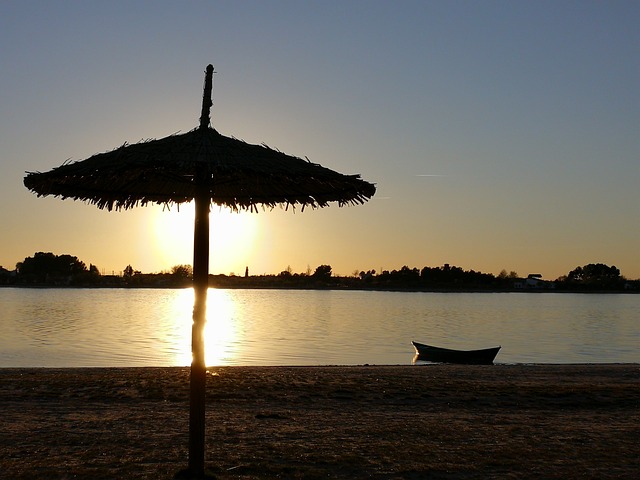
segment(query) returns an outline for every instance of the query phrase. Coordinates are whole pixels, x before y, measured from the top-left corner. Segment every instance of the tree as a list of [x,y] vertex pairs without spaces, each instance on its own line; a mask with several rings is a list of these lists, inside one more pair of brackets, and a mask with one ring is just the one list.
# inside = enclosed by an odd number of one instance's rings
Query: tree
[[12,276],[12,272],[0,266],[0,284],[5,284],[10,282]]
[[133,268],[130,264],[126,266],[123,272],[123,276],[126,278],[130,279],[134,274],[135,273]]
[[329,265],[321,265],[316,268],[316,269],[313,274],[313,277],[319,280],[325,280],[325,281],[330,279],[332,274],[332,267]]
[[582,267],[577,267],[577,268],[569,272],[568,276],[567,274],[567,279],[570,281],[578,281],[578,282],[583,280],[583,271]]
[[188,279],[193,277],[193,269],[191,265],[174,265],[171,270],[171,274],[176,277],[183,279]]
[[623,279],[620,274],[620,270],[614,266],[609,266],[599,263],[597,264],[589,264],[581,267],[577,267],[567,275],[567,281],[571,283],[576,283],[591,287],[608,288],[618,286]]
[[86,265],[76,257],[66,254],[57,256],[50,252],[36,252],[34,256],[25,258],[23,262],[19,262],[16,266],[18,273],[22,275],[37,275],[44,276],[48,275],[65,276],[76,275],[87,271]]
[[507,272],[507,270],[503,268],[496,278],[499,280],[505,280],[510,279],[508,280],[513,280],[518,278],[518,273],[514,271]]
[[371,270],[367,271],[361,271],[359,274],[360,279],[365,282],[370,284],[373,280],[374,275],[375,277],[376,271],[374,270]]
[[285,278],[290,278],[293,274],[293,273],[291,268],[289,264],[286,269],[284,271],[280,272],[279,276]]

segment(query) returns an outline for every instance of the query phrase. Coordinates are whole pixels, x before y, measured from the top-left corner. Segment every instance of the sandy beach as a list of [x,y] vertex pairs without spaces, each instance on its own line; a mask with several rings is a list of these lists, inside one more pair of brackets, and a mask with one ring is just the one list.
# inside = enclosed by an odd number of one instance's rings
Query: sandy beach
[[[473,478],[636,478],[640,468],[640,365],[530,365],[461,366],[449,365],[332,367],[222,367],[209,369],[207,392],[207,467],[219,479],[286,478],[462,479]],[[85,369],[0,369],[0,478],[15,479],[40,478],[55,479],[168,479],[186,465],[188,422],[188,368],[89,368]]]

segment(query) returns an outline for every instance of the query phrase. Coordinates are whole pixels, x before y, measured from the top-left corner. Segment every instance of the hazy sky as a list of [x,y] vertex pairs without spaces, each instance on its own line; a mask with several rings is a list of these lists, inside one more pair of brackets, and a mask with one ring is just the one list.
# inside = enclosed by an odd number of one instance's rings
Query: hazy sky
[[554,279],[587,262],[616,265],[626,277],[640,279],[640,1],[273,1],[37,2],[22,0],[0,2],[0,224],[2,228],[0,265],[9,268],[38,251],[72,254],[108,273],[122,271],[127,264],[149,273],[192,261],[192,211],[148,207],[110,213],[80,202],[36,197],[23,186],[24,171],[46,171],[68,160],[79,160],[124,144],[190,130],[199,124],[204,68],[210,62],[216,67],[212,124],[220,133],[267,145],[347,174],[359,173],[378,187],[376,196],[364,206],[288,212],[277,210],[232,216],[214,206],[211,233],[211,273],[222,273],[278,273],[290,266],[295,273],[329,263],[337,273],[449,264],[496,274],[503,269]]

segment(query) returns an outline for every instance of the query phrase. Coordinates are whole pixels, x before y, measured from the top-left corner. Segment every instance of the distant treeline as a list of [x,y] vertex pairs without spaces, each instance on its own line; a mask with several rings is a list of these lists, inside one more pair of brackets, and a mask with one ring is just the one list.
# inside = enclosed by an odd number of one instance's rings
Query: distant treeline
[[185,287],[191,285],[192,269],[189,265],[177,265],[167,272],[147,274],[134,270],[131,265],[126,266],[121,275],[103,275],[93,263],[88,266],[76,257],[67,254],[57,255],[50,253],[38,252],[32,257],[28,257],[16,264],[15,270],[9,271],[0,266],[0,284],[22,286],[114,287]]
[[[248,268],[244,276],[234,275],[210,275],[209,284],[214,287],[227,288],[275,288],[304,289],[308,288],[436,291],[599,291],[640,292],[640,280],[629,280],[622,276],[618,267],[598,263],[580,266],[554,281],[543,280],[540,274],[531,274],[521,278],[517,273],[504,270],[498,275],[469,270],[447,264],[437,267],[412,268],[405,266],[397,270],[377,272],[373,270],[355,272],[350,276],[334,276],[331,265],[320,265],[312,272],[309,267],[305,273],[294,273],[289,267],[278,274],[268,275],[249,275]],[[128,264],[120,275],[102,275],[94,264],[87,265],[74,256],[39,252],[19,263],[13,272],[0,267],[0,285],[32,286],[119,287],[160,287],[175,288],[191,286],[193,273],[191,265],[176,265],[168,271],[157,273],[142,273]]]

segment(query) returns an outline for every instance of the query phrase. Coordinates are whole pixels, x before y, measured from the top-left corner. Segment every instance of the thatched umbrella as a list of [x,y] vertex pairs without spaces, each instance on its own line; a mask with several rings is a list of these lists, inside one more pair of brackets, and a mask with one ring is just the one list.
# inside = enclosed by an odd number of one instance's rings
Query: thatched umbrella
[[200,126],[190,132],[135,144],[126,144],[112,151],[95,155],[85,160],[66,164],[46,172],[28,172],[24,180],[25,186],[40,196],[52,196],[87,201],[101,209],[120,210],[150,203],[169,205],[195,201],[194,262],[193,266],[195,299],[193,312],[189,439],[189,475],[196,477],[204,476],[204,426],[206,374],[203,331],[206,320],[206,300],[208,284],[209,244],[209,210],[212,203],[238,210],[257,211],[258,206],[271,208],[275,206],[325,207],[332,201],[340,205],[364,203],[375,194],[375,186],[361,179],[359,175],[344,175],[305,160],[271,149],[264,145],[254,145],[222,135],[210,126],[210,117],[213,65],[208,65],[206,69]]

